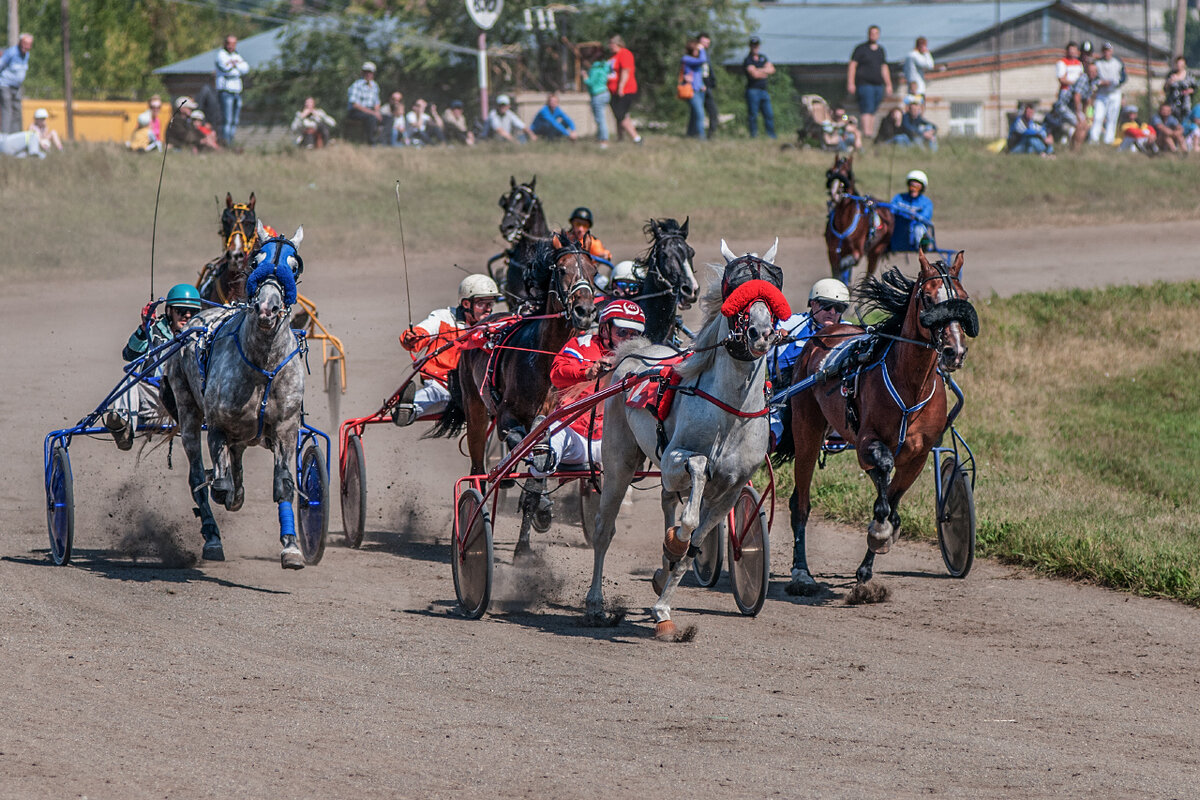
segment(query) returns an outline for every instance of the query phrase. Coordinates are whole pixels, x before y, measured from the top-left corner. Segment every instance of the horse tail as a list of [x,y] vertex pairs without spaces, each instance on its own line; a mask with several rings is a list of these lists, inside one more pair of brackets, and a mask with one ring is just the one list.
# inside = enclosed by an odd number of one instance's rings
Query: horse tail
[[164,376],[161,381],[160,398],[163,406],[170,416],[171,420],[177,423],[179,418],[178,409],[178,404],[173,390],[171,384],[168,379]]
[[435,426],[420,438],[452,438],[460,435],[467,423],[467,417],[463,394],[461,380],[457,369],[450,372],[447,376],[447,388],[450,398],[438,421]]

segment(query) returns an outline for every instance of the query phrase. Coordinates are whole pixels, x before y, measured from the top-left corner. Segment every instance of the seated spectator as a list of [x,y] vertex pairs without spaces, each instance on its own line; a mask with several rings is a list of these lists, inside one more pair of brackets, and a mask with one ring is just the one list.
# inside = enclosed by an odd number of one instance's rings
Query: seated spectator
[[937,152],[938,148],[937,128],[923,116],[923,104],[918,97],[910,96],[907,109],[901,120],[901,134],[895,138],[895,143],[908,146],[914,145],[927,148],[933,152]]
[[1053,139],[1044,126],[1034,120],[1035,110],[1033,104],[1025,104],[1022,109],[1021,114],[1015,119],[1010,128],[1007,144],[1007,148],[1010,153],[1030,154],[1034,153],[1050,157],[1053,153]]
[[152,115],[150,110],[145,110],[137,117],[137,126],[130,139],[126,144],[129,149],[135,152],[149,152],[163,149],[161,141],[154,136],[151,129]]
[[[194,96],[195,107],[203,112],[206,125],[211,127],[216,131],[220,131],[224,124],[224,111],[219,97],[212,82],[206,82]],[[220,141],[218,137],[218,145],[229,144]]]
[[554,140],[565,138],[573,141],[577,138],[575,122],[560,108],[558,93],[550,93],[545,104],[538,112],[530,126],[532,132],[538,136],[548,140]]
[[388,142],[390,146],[406,146],[411,144],[406,122],[407,110],[401,92],[395,91],[390,95],[388,104],[382,108],[384,129],[388,132]]
[[1136,106],[1127,106],[1124,110],[1121,124],[1119,129],[1122,137],[1120,151],[1136,151],[1151,155],[1157,154],[1156,132],[1153,127],[1137,120],[1138,110]]
[[839,152],[853,152],[862,148],[862,137],[856,122],[855,118],[849,116],[843,107],[837,106],[832,109],[830,121],[822,126],[826,133],[833,133],[839,138]]
[[53,148],[61,152],[63,147],[59,134],[55,130],[48,128],[48,111],[44,108],[39,108],[35,110],[32,126],[28,131],[39,138],[39,149],[44,152],[48,152]]
[[[193,114],[199,111],[190,97],[182,96],[175,100],[174,105],[175,110],[168,124],[164,139],[168,146],[199,152],[203,148],[216,150],[215,132],[206,125],[204,131],[196,124],[198,120],[193,119]],[[204,114],[200,112],[200,120]]]
[[1172,114],[1172,106],[1165,102],[1160,105],[1158,113],[1150,119],[1156,135],[1156,142],[1160,150],[1165,150],[1172,153],[1185,152],[1183,123]]
[[347,92],[347,120],[354,120],[361,123],[366,143],[370,146],[376,146],[378,139],[378,130],[383,117],[380,108],[379,86],[374,80],[376,69],[374,62],[366,61],[361,65],[361,77],[352,83]]
[[156,94],[150,97],[148,103],[148,110],[151,116],[149,126],[151,139],[158,142],[161,148],[164,139],[161,118],[162,101],[160,95]]
[[897,106],[891,109],[882,119],[875,141],[876,144],[896,143],[897,137],[903,136],[902,123],[904,115],[904,110]]
[[490,134],[500,139],[511,142],[524,142],[528,140],[536,140],[537,136],[535,132],[527,129],[525,124],[515,112],[511,109],[508,95],[501,94],[496,98],[497,108],[491,111],[488,118]]
[[301,110],[296,113],[291,124],[291,130],[296,136],[296,144],[307,149],[322,148],[328,143],[331,135],[331,129],[336,126],[335,120],[323,110],[316,107],[314,97],[307,97]]
[[1200,149],[1200,104],[1196,104],[1192,109],[1187,118],[1183,120],[1184,129],[1185,145],[1188,151],[1195,151]]
[[430,105],[422,98],[418,98],[405,117],[408,135],[412,143],[419,145],[423,144],[428,145],[445,143],[444,123],[438,113],[436,105]]
[[209,123],[204,112],[200,109],[196,109],[191,112],[191,119],[192,123],[202,136],[202,146],[214,150],[221,149],[217,139],[216,126]]
[[447,141],[473,146],[475,142],[475,137],[468,125],[464,110],[462,100],[452,100],[447,111],[443,116],[444,130]]
[[29,131],[7,134],[0,134],[0,155],[8,155],[18,158],[35,157],[45,159],[45,153],[40,149],[38,136]]

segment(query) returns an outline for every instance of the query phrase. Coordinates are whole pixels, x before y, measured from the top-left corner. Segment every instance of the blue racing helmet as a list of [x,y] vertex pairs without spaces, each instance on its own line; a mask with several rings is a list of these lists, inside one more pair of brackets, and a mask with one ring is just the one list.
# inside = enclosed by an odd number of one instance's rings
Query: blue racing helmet
[[166,297],[165,306],[169,308],[175,306],[199,310],[203,308],[199,291],[191,284],[182,283],[174,286],[170,289]]

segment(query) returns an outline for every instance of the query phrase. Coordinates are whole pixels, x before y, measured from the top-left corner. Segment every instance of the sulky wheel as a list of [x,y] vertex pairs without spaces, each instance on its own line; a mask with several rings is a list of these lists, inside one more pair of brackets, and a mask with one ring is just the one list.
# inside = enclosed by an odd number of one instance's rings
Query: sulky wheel
[[711,528],[701,545],[700,551],[693,562],[692,569],[694,575],[701,587],[710,588],[716,585],[721,575],[723,555],[723,543],[727,536],[727,523],[723,522]]
[[312,565],[318,564],[323,555],[329,520],[329,502],[328,477],[320,448],[313,443],[303,450],[301,462],[298,491],[299,499],[297,539],[306,563]]
[[490,600],[493,576],[493,545],[491,524],[487,511],[483,506],[483,497],[477,489],[468,488],[458,497],[453,546],[451,557],[455,590],[461,610],[468,618],[477,619],[486,613]]
[[769,557],[769,532],[765,513],[761,507],[758,492],[751,486],[746,486],[741,490],[732,512],[733,529],[729,541],[729,571],[735,602],[743,615],[756,616],[764,603],[769,583],[770,568]]
[[47,482],[47,519],[50,543],[50,554],[55,565],[64,565],[69,563],[73,547],[74,517],[73,482],[68,451],[60,445],[55,445],[51,454]]
[[352,433],[347,439],[346,451],[344,455],[345,464],[340,483],[340,496],[343,527],[347,545],[353,548],[358,548],[362,542],[365,527],[366,505],[366,478],[364,454],[360,436]]
[[976,515],[970,478],[953,456],[947,455],[940,466],[942,496],[936,504],[939,509],[937,527],[939,545],[946,568],[952,577],[964,578],[971,569],[976,545]]

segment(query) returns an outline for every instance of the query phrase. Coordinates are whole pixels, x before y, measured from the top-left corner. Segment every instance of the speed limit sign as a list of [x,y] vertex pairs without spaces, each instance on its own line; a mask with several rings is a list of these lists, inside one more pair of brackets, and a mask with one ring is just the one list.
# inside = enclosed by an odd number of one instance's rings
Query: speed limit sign
[[475,24],[485,31],[491,29],[496,22],[502,10],[504,0],[465,0],[467,10]]

